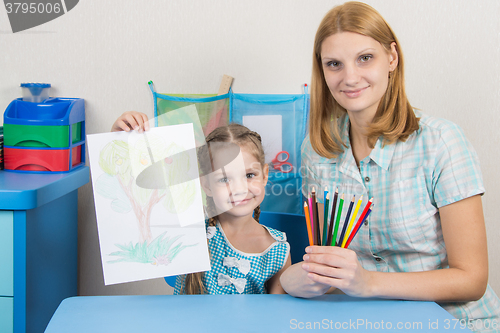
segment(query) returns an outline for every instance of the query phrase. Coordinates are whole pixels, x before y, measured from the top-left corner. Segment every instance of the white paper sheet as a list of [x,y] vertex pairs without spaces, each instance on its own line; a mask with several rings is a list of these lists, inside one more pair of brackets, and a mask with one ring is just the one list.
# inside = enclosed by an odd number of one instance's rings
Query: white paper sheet
[[242,119],[243,125],[255,132],[259,133],[262,139],[265,156],[265,162],[270,163],[282,149],[282,115],[258,115],[256,116],[243,116]]
[[[119,132],[88,135],[87,139],[103,269],[104,279],[106,285],[210,270],[210,265],[206,239],[201,191],[199,180],[193,128],[192,124],[177,125],[154,128],[144,133],[130,132]],[[156,162],[163,162],[157,170],[162,170],[164,181],[170,185],[152,189],[139,187],[136,183],[137,176],[148,170]],[[157,173],[148,173],[148,177],[156,177]]]

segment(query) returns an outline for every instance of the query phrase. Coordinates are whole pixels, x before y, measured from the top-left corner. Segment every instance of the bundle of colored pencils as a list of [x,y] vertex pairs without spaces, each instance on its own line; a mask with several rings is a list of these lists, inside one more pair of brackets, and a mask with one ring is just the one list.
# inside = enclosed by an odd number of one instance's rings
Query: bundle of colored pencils
[[354,195],[351,201],[339,236],[337,240],[340,227],[340,223],[344,201],[344,193],[341,196],[337,206],[338,196],[338,187],[335,191],[331,211],[329,213],[330,199],[327,188],[325,187],[324,196],[323,232],[321,236],[318,205],[315,188],[313,188],[310,195],[308,195],[308,200],[304,202],[304,210],[309,240],[309,245],[335,246],[339,246],[347,249],[352,240],[356,235],[370,214],[373,208],[373,198],[370,199],[363,210],[356,223],[354,224],[362,202],[363,196],[360,197],[354,208],[355,199]]

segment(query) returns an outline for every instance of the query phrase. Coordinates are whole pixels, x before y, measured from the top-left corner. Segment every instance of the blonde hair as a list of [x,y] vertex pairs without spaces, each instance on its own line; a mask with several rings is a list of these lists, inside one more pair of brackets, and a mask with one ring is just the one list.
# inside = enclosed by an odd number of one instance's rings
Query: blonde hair
[[[218,142],[231,143],[237,144],[238,146],[247,148],[254,157],[260,162],[261,166],[265,166],[265,154],[262,145],[260,135],[239,124],[233,123],[226,126],[215,128],[206,138],[207,145],[202,146],[198,152],[199,160],[203,160],[208,161],[213,153],[209,147],[210,143]],[[199,272],[185,275],[183,281],[180,294],[202,294],[207,292],[203,282],[204,272]],[[215,205],[212,198],[207,196],[207,210],[210,216],[215,216],[208,219],[209,226],[215,226],[217,219],[215,215]],[[200,171],[203,176],[213,172],[211,163],[200,162]],[[258,223],[260,214],[260,205],[254,209],[254,218]]]
[[333,8],[328,12],[321,22],[316,34],[314,44],[313,65],[311,85],[311,102],[309,131],[311,144],[313,148],[318,154],[327,158],[334,158],[344,150],[342,146],[346,147],[339,134],[339,118],[347,112],[333,97],[325,81],[321,58],[321,49],[323,41],[331,35],[342,32],[351,32],[370,37],[379,42],[387,52],[391,52],[391,44],[395,42],[398,55],[398,65],[390,75],[387,89],[378,106],[377,111],[367,133],[369,146],[373,148],[378,138],[382,136],[385,144],[391,144],[398,140],[404,141],[415,131],[419,128],[418,121],[405,93],[404,80],[404,64],[403,55],[396,37],[389,25],[377,11],[368,5],[360,2],[348,2]]

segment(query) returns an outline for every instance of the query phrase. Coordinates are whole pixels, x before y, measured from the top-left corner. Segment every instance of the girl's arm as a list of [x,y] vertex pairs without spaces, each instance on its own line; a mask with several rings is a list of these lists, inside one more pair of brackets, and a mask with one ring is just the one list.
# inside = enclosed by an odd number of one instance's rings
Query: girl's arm
[[485,291],[487,285],[488,271],[486,236],[482,206],[480,196],[474,196],[439,208],[443,235],[448,257],[449,268],[423,272],[395,273],[374,272],[363,269],[357,259],[356,253],[350,250],[337,247],[308,247],[301,266],[303,273],[297,267],[293,267],[282,276],[282,283],[285,290],[290,294],[304,297],[309,297],[322,294],[327,286],[338,288],[347,294],[352,296],[394,298],[412,300],[443,301],[470,301],[480,299]]
[[285,292],[295,297],[309,298],[322,295],[326,293],[330,289],[334,289],[328,285],[321,283],[315,281],[308,277],[309,272],[303,269],[304,262],[299,262],[289,267],[281,276],[280,281],[283,288]]
[[140,131],[145,130],[149,130],[149,126],[148,119],[147,115],[143,113],[135,111],[127,111],[122,114],[113,124],[111,130],[112,132],[119,131],[125,131],[136,130],[136,129]]
[[289,254],[286,262],[282,269],[279,271],[272,277],[267,281],[267,285],[268,293],[271,294],[284,294],[286,293],[281,285],[280,280],[281,275],[291,266],[291,259]]

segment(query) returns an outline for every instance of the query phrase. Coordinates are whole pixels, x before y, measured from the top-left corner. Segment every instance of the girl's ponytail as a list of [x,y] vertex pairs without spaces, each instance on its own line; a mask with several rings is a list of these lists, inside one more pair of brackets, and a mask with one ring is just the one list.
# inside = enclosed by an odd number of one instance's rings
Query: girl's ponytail
[[258,206],[254,209],[254,214],[253,218],[258,222],[259,222],[260,213],[261,213],[260,205]]

